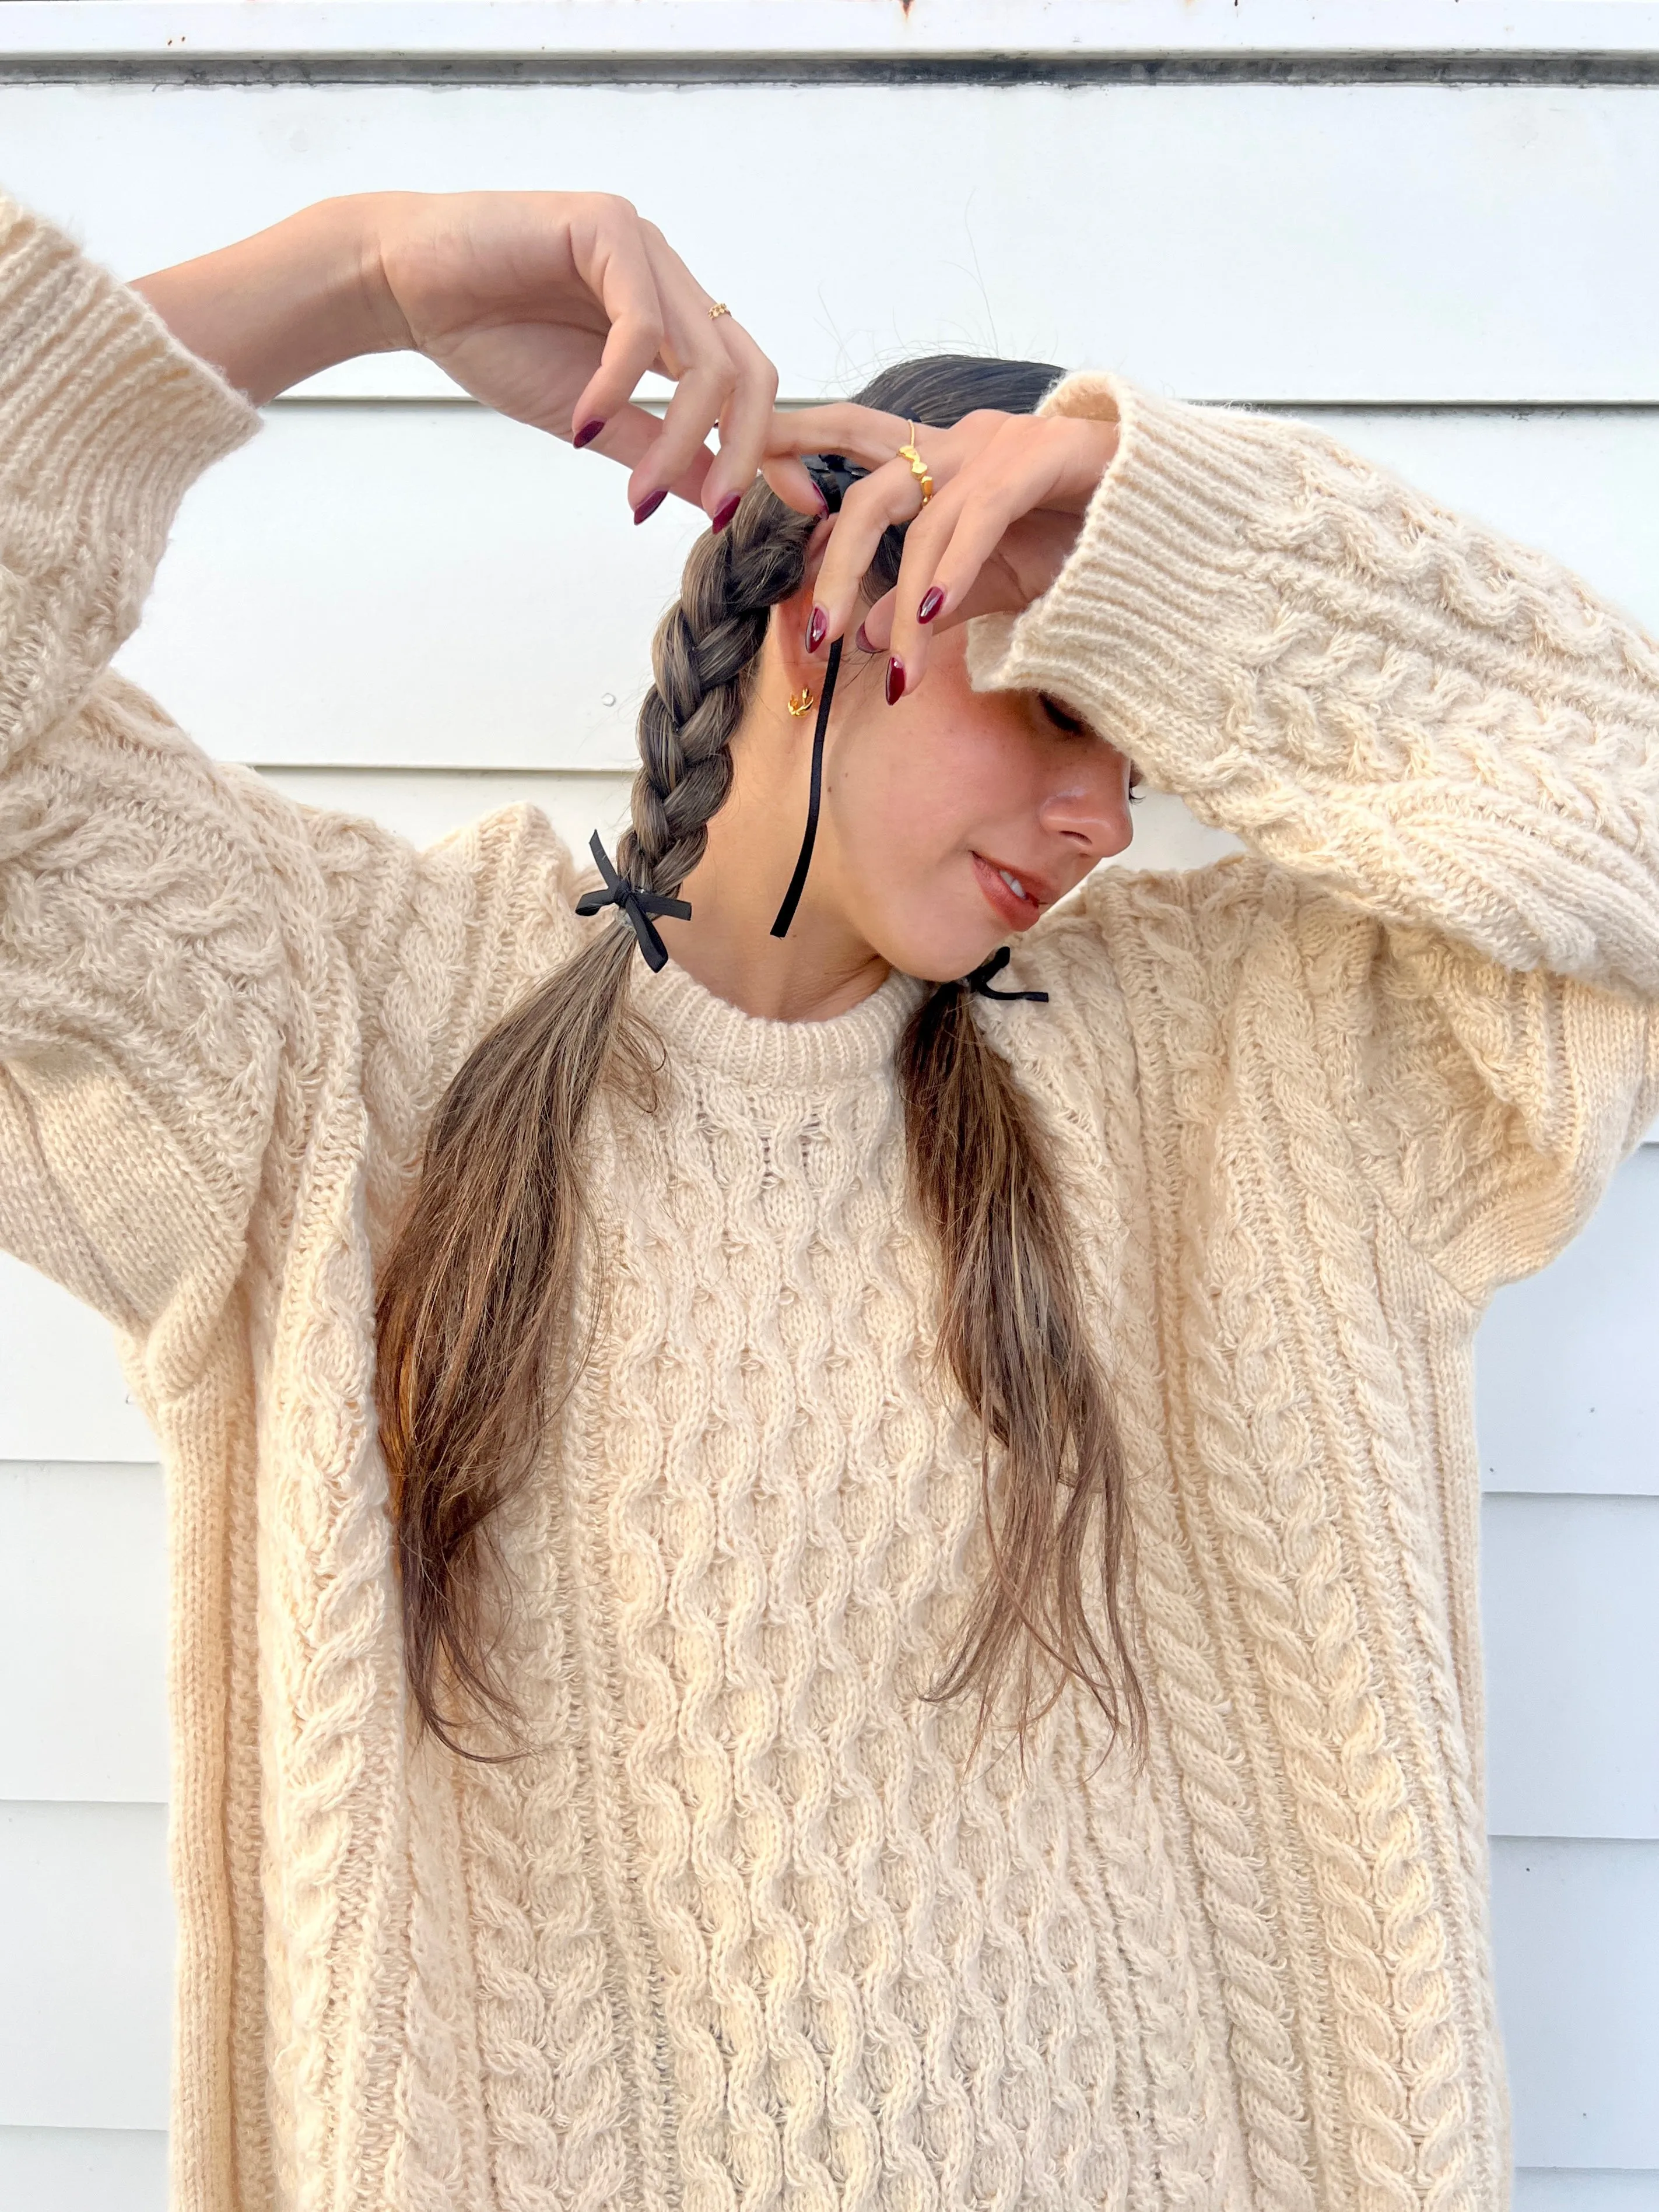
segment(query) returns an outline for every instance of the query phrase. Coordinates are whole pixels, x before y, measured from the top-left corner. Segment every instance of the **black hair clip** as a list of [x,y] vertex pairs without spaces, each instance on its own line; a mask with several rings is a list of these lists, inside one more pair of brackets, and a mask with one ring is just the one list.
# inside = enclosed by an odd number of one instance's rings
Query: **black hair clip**
[[1025,1001],[1048,1004],[1049,994],[1044,991],[1000,990],[993,988],[993,981],[1009,963],[1012,957],[1010,947],[1005,945],[963,979],[963,987],[975,994],[1000,1001]]
[[665,965],[668,955],[652,916],[690,919],[692,906],[684,900],[655,893],[619,875],[596,831],[590,839],[590,850],[605,881],[605,889],[587,891],[576,902],[575,913],[588,917],[613,904],[618,908],[624,921],[631,927],[649,969],[657,972]]
[[867,468],[848,462],[842,455],[830,453],[801,455],[802,464],[824,501],[829,513],[838,514],[846,493],[854,483],[870,473]]

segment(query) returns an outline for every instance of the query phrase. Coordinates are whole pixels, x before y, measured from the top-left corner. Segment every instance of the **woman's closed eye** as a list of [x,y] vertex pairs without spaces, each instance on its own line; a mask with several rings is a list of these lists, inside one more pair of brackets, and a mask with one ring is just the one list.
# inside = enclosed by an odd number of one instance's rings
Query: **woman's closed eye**
[[[1053,727],[1072,735],[1091,735],[1088,724],[1048,693],[1038,694],[1040,708]],[[1131,803],[1137,803],[1144,795],[1144,780],[1132,761],[1128,767],[1127,796]]]

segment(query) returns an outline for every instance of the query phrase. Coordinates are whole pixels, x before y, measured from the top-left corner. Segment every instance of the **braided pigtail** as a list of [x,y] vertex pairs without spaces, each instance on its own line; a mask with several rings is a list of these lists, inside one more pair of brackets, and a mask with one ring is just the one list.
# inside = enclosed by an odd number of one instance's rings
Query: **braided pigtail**
[[[635,937],[621,920],[599,932],[482,1041],[453,1081],[434,1118],[413,1198],[383,1272],[378,1305],[377,1406],[397,1530],[407,1678],[424,1723],[459,1752],[449,1699],[505,1721],[514,1717],[511,1695],[491,1662],[483,1555],[493,1516],[530,1475],[547,1409],[573,1382],[580,1351],[571,1340],[571,1284],[586,1214],[580,1152],[587,1114],[601,1082],[614,1078],[651,1103],[651,1040],[629,1007]],[[811,526],[757,483],[724,532],[700,537],[687,562],[681,599],[660,623],[653,644],[654,679],[639,717],[640,768],[632,793],[632,825],[618,844],[621,875],[658,895],[673,895],[702,858],[708,823],[730,793],[730,742],[742,720],[771,607],[799,587]]]
[[661,894],[675,893],[703,857],[708,823],[726,801],[732,782],[731,742],[744,716],[772,607],[793,594],[802,581],[812,521],[787,507],[762,481],[748,490],[726,532],[700,538],[687,561],[679,599],[660,622],[653,643],[653,683],[642,702],[636,731],[641,761],[632,791],[631,827],[619,844],[623,873]]

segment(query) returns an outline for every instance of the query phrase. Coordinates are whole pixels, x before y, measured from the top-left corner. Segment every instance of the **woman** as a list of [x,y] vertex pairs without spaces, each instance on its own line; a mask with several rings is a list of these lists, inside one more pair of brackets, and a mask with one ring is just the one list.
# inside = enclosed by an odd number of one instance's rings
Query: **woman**
[[[1452,518],[1310,430],[1015,364],[921,363],[849,405],[774,419],[771,374],[745,335],[626,204],[578,195],[341,201],[127,291],[15,209],[0,227],[4,1227],[9,1245],[111,1316],[170,1468],[179,1979],[174,2201],[190,2207],[1501,2205],[1508,2155],[1486,1942],[1468,1343],[1491,1290],[1559,1252],[1659,1103],[1659,656],[1554,564]],[[584,880],[533,811],[509,810],[426,854],[209,763],[106,663],[134,622],[180,491],[287,382],[355,351],[427,350],[491,404],[627,463],[636,520],[676,488],[711,517],[659,640],[629,836]],[[1088,872],[1127,843],[1130,761],[1249,849],[1191,875]],[[678,385],[661,424],[629,398],[653,360]]]

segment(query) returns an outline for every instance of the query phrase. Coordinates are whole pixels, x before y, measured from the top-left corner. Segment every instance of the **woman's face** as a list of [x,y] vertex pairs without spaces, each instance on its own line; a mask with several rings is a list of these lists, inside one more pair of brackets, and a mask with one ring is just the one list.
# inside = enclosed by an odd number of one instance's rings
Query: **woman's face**
[[1099,860],[1124,850],[1131,841],[1128,759],[1054,702],[1032,692],[975,692],[965,669],[966,629],[955,629],[935,640],[924,686],[890,708],[884,698],[884,656],[847,648],[826,753],[816,893],[890,965],[929,981],[964,975],[1078,884]]

